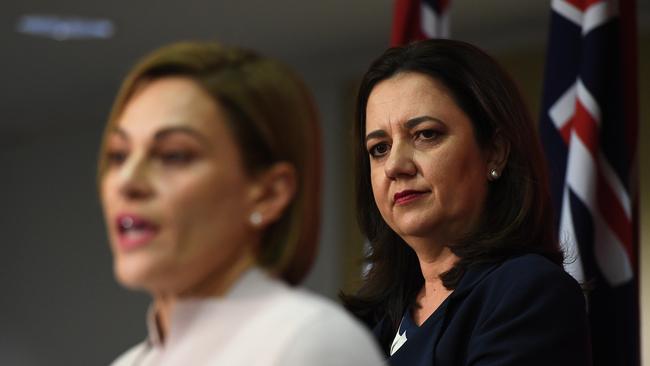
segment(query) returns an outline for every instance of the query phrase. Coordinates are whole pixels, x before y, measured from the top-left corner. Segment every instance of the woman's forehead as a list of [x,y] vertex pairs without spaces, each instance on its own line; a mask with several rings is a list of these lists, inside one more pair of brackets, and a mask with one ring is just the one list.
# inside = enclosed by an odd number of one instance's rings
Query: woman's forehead
[[190,128],[200,131],[208,136],[223,133],[221,123],[215,123],[224,118],[220,107],[198,84],[189,78],[179,77],[166,77],[149,82],[140,88],[127,102],[122,113],[116,122],[115,128],[124,131],[128,134],[151,135],[162,129],[171,128]]

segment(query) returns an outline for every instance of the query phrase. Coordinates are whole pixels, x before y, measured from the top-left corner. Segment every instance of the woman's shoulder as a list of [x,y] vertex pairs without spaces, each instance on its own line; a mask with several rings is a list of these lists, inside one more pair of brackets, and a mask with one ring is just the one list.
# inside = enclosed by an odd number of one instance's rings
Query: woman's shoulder
[[473,282],[466,281],[461,293],[457,293],[447,331],[447,338],[440,343],[456,350],[470,362],[474,360],[497,356],[496,349],[513,351],[498,354],[500,358],[498,363],[504,365],[588,365],[590,351],[585,299],[579,284],[558,265],[537,254],[525,254],[499,263],[476,268],[466,274]]
[[511,258],[499,263],[468,271],[467,276],[472,279],[461,283],[458,288],[459,292],[455,297],[463,302],[478,303],[486,315],[499,311],[520,311],[516,309],[545,309],[542,313],[549,314],[556,310],[566,314],[570,313],[580,316],[584,314],[586,307],[584,294],[580,285],[559,265],[538,254],[527,254]]
[[286,321],[291,323],[287,329],[292,333],[288,338],[287,346],[282,358],[284,365],[299,365],[306,364],[319,365],[318,360],[322,360],[323,364],[332,365],[378,365],[383,364],[383,358],[369,330],[344,310],[342,306],[327,298],[302,288],[290,288],[283,296],[283,310],[286,315]]
[[485,277],[483,281],[483,285],[491,285],[505,290],[511,288],[515,287],[537,285],[545,288],[562,289],[581,293],[580,285],[561,266],[538,254],[527,254],[510,258],[495,266]]
[[527,269],[538,271],[541,273],[556,273],[554,274],[566,273],[561,266],[551,261],[547,258],[539,254],[533,253],[530,253],[508,258],[499,265],[499,270],[504,271],[509,271]]
[[261,314],[274,314],[282,317],[282,321],[290,325],[298,325],[321,317],[336,319],[350,327],[356,327],[359,323],[354,319],[337,303],[326,297],[299,286],[290,286],[278,279],[268,275],[258,269],[250,272],[246,279],[240,283],[231,298],[236,301],[240,299],[253,300],[257,305],[255,312]]
[[[299,323],[312,324],[318,324],[319,327],[328,328],[334,328],[336,327],[365,329],[365,327],[348,313],[341,305],[322,295],[314,293],[310,290],[299,287],[287,287],[287,291],[285,291],[281,300],[284,304],[284,310],[293,309],[291,316]],[[320,322],[319,319],[327,319],[327,322]]]

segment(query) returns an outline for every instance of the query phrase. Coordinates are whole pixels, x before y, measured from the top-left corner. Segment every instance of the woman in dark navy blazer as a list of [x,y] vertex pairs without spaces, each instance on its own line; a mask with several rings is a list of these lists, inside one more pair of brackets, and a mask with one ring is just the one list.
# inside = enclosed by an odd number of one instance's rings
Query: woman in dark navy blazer
[[482,366],[505,365],[592,365],[585,304],[581,288],[562,268],[564,258],[556,237],[544,162],[534,126],[515,84],[494,60],[476,47],[463,42],[447,40],[430,40],[388,50],[373,63],[365,75],[359,90],[355,128],[359,222],[372,247],[367,261],[372,265],[358,294],[342,296],[347,307],[372,327],[391,365]]

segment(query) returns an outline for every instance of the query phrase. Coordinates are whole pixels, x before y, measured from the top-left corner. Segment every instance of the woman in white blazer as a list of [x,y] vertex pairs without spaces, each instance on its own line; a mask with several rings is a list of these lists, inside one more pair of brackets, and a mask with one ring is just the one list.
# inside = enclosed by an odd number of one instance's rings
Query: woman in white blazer
[[148,338],[118,358],[113,365],[377,365],[383,362],[368,332],[335,304],[295,287],[309,270],[316,252],[320,205],[320,135],[313,100],[298,77],[277,62],[245,50],[208,43],[181,43],[167,46],[148,56],[130,72],[120,89],[104,133],[99,164],[99,186],[117,280],[126,288],[148,292],[153,300],[147,316]]

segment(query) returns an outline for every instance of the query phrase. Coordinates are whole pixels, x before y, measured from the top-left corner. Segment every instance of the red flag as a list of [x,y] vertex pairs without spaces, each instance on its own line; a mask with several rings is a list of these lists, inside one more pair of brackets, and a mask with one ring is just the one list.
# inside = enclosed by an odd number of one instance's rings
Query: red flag
[[394,7],[394,15],[391,38],[391,46],[396,46],[406,44],[412,41],[421,40],[431,38],[448,38],[449,34],[449,28],[448,11],[451,0],[396,0]]

